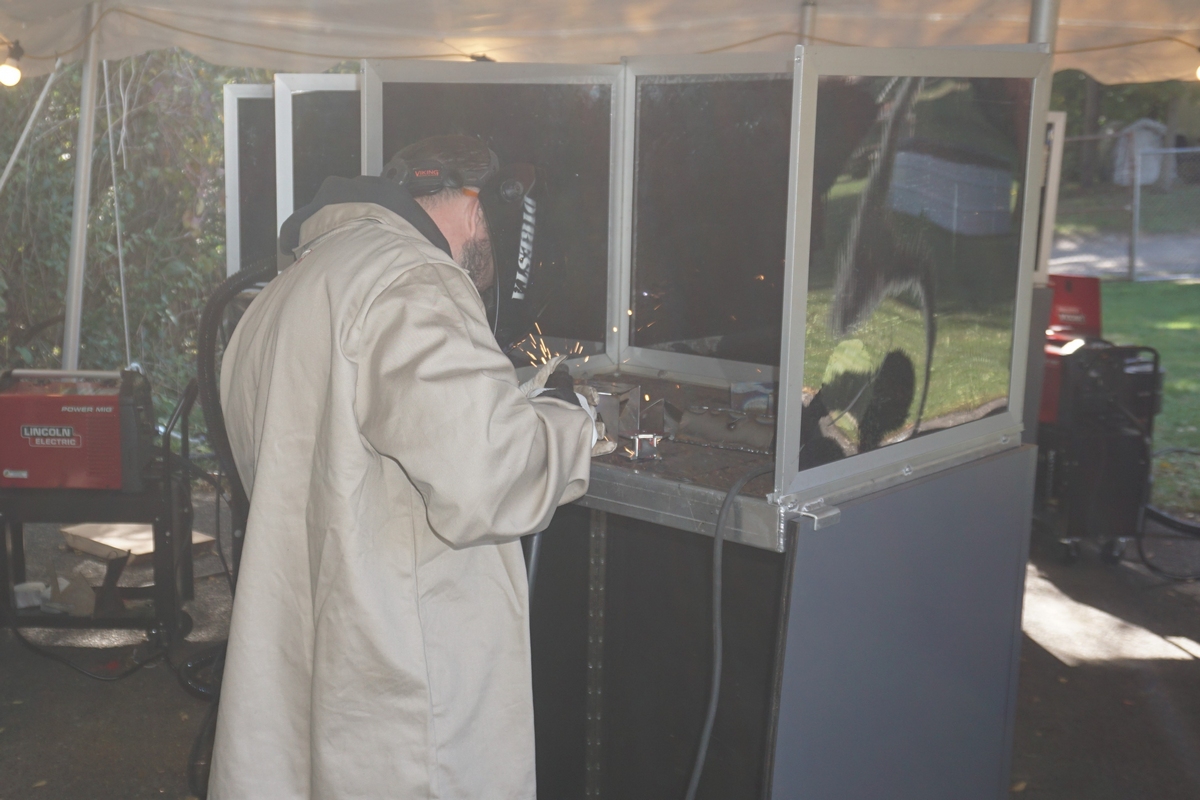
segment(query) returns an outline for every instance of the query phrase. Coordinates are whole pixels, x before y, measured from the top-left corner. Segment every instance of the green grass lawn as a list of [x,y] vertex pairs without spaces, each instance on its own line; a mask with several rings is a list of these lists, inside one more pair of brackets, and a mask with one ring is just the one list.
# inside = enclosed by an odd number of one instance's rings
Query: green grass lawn
[[[1061,189],[1057,213],[1056,232],[1061,234],[1130,233],[1131,213],[1128,209],[1132,201],[1131,188],[1108,185],[1099,185],[1086,190],[1076,186],[1065,186]],[[1142,188],[1141,233],[1200,233],[1200,185],[1185,185],[1165,193],[1150,185]]]
[[[1009,378],[1011,314],[1005,309],[989,315],[965,312],[938,314],[938,339],[933,358],[929,394],[924,418],[928,420],[952,413],[976,408],[990,401],[1006,396]],[[887,299],[851,336],[837,337],[829,330],[828,319],[831,294],[830,290],[815,290],[809,294],[805,362],[805,387],[812,392],[822,386],[825,372],[837,344],[847,338],[860,340],[870,369],[875,369],[888,351],[898,348],[911,356],[916,371],[918,396],[923,379],[925,344],[925,329],[920,311],[893,298]],[[909,423],[915,418],[919,396],[914,398],[909,411]],[[848,415],[842,419],[848,425],[853,426],[853,417]]]
[[[1155,423],[1155,448],[1180,447],[1200,450],[1200,283],[1157,282],[1153,283],[1106,283],[1103,288],[1103,326],[1105,338],[1119,344],[1136,344],[1157,348],[1165,371],[1163,410]],[[1154,498],[1156,504],[1181,513],[1200,514],[1200,458],[1188,456],[1171,456],[1156,460]]]

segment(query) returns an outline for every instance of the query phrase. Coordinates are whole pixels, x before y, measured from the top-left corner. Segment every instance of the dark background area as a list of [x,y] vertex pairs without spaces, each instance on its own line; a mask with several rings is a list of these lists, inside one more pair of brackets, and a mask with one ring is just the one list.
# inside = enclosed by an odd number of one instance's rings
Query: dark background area
[[293,178],[294,210],[312,201],[325,178],[332,176],[351,178],[361,175],[361,116],[359,91],[314,91],[297,93],[292,96],[293,130]]
[[274,128],[274,98],[239,98],[238,103],[238,153],[240,249],[240,267],[245,267],[258,261],[275,255],[277,238],[276,201],[276,174]]
[[637,102],[633,261],[634,307],[632,345],[690,352],[688,345],[669,345],[682,340],[724,336],[719,357],[778,366],[782,317],[783,269],[785,256],[792,87],[791,76],[720,75],[713,76],[638,77]]

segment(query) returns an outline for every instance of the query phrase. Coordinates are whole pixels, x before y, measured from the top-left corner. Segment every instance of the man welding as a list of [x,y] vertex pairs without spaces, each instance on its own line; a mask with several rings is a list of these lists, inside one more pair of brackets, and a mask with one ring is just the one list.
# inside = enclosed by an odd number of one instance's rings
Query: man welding
[[497,176],[498,159],[482,142],[465,136],[439,136],[406,147],[377,178],[328,179],[314,202],[291,217],[281,229],[280,248],[298,257],[249,306],[227,348],[221,375],[221,395],[230,440],[251,504],[229,641],[208,795],[211,800],[272,800],[276,798],[411,798],[533,800],[535,793],[533,718],[526,572],[518,537],[545,528],[558,505],[580,498],[587,490],[596,423],[569,388],[530,398],[495,341],[481,296],[494,282],[496,269],[480,195]]

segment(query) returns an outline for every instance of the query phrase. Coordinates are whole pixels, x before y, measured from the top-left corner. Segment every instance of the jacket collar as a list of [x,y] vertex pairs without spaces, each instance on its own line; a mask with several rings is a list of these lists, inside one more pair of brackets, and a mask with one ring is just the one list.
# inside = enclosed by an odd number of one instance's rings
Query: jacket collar
[[[279,249],[285,255],[292,255],[299,247],[354,219],[374,217],[386,222],[394,215],[406,221],[432,244],[451,256],[450,246],[434,222],[406,189],[393,181],[375,177],[361,176],[353,179],[330,177],[324,181],[313,202],[294,212],[284,223],[280,230]],[[378,211],[372,212],[372,205]]]

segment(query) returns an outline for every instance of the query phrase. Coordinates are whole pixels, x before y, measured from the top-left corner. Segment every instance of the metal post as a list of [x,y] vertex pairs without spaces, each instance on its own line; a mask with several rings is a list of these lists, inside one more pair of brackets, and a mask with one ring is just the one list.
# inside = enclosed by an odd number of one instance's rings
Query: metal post
[[815,33],[817,11],[818,9],[816,0],[804,0],[801,6],[801,44],[807,46],[811,44],[811,40]]
[[40,114],[43,103],[56,79],[62,63],[60,59],[55,62],[55,67],[48,77],[27,121],[25,126],[10,156],[3,172],[0,176],[0,193],[1,193],[14,168],[25,143]]
[[1029,33],[1029,42],[1034,43],[1043,43],[1049,45],[1052,53],[1056,42],[1059,14],[1060,0],[1032,0]]
[[[104,60],[103,65],[106,116],[108,125],[107,136],[110,156],[118,261],[119,282],[125,352],[125,361],[123,366],[127,368],[132,364],[131,347],[128,315],[124,257],[123,252],[123,235],[120,208],[120,201],[115,160],[116,148],[113,139],[113,126],[109,80],[108,61]],[[122,116],[122,130],[127,121]]]
[[62,366],[67,370],[78,369],[87,239],[98,69],[97,26],[99,15],[98,3],[93,2],[89,7],[87,22],[89,33],[84,54],[78,131],[76,143],[73,209],[65,304],[65,317]]
[[1133,195],[1131,213],[1131,231],[1129,243],[1128,273],[1127,277],[1130,282],[1135,280],[1140,222],[1141,186],[1141,154],[1135,147],[1137,137],[1131,136],[1130,157],[1133,161]]

